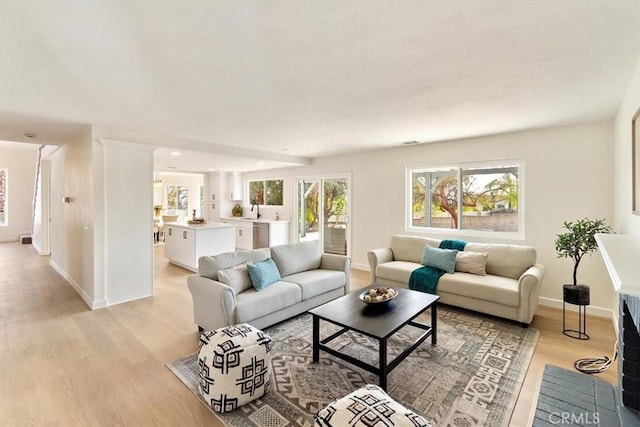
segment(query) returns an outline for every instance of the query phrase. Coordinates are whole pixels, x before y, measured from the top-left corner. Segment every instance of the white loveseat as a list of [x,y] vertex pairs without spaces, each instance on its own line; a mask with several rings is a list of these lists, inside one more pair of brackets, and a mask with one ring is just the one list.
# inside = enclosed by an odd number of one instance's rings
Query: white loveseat
[[[536,262],[536,252],[534,248],[526,246],[467,242],[464,251],[487,253],[486,264],[486,275],[480,275],[463,272],[445,273],[439,279],[436,292],[440,297],[440,302],[520,322],[523,326],[530,324],[537,308],[540,289],[544,274],[544,267]],[[391,239],[391,247],[376,249],[368,252],[372,283],[407,288],[412,271],[420,267],[425,245],[438,248],[441,240],[423,237],[395,235]]]
[[[323,254],[319,241],[303,242],[247,251],[229,252],[213,256],[204,256],[199,259],[199,273],[188,277],[188,286],[192,296],[195,322],[201,329],[210,330],[247,322],[257,328],[264,328],[289,318],[348,293],[350,284],[350,258],[342,255]],[[219,281],[218,273],[248,261],[255,263],[272,258],[282,279],[259,291],[251,286],[245,289],[230,286]]]

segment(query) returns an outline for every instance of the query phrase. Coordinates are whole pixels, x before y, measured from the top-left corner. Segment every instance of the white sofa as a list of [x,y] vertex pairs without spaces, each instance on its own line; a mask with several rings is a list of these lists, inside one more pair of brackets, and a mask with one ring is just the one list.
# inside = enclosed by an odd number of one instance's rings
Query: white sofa
[[[303,242],[247,251],[229,252],[213,256],[204,256],[199,259],[199,273],[188,277],[188,286],[192,295],[195,321],[200,329],[212,330],[241,323],[248,323],[257,328],[264,328],[289,318],[348,293],[350,285],[350,258],[342,255],[323,254],[319,241]],[[259,291],[251,287],[238,293],[232,287],[218,281],[218,272],[240,264],[246,261],[259,262],[271,257],[276,265],[281,276],[280,280]]]
[[[534,248],[526,246],[467,242],[464,251],[484,252],[488,254],[486,261],[486,276],[462,272],[446,273],[439,278],[436,292],[441,298],[439,302],[520,322],[524,326],[530,324],[537,308],[540,289],[544,274],[544,267],[536,262],[536,252]],[[390,286],[407,288],[411,274],[416,269],[420,267],[425,244],[438,248],[441,240],[424,237],[395,235],[391,239],[391,247],[376,249],[368,252],[372,283]]]

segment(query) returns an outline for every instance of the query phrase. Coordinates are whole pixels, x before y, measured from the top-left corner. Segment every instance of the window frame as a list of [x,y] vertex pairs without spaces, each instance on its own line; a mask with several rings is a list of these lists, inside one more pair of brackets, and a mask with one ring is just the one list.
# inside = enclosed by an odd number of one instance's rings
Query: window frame
[[[524,201],[525,187],[525,160],[517,158],[515,159],[509,158],[488,161],[451,163],[434,165],[425,164],[407,165],[405,172],[405,232],[420,234],[427,234],[448,235],[454,237],[476,237],[505,240],[525,240],[525,218],[526,210]],[[458,182],[458,215],[462,217],[461,202],[461,190],[463,170],[468,169],[493,168],[501,168],[513,166],[518,168],[518,232],[487,231],[456,228],[419,227],[413,225],[412,210],[413,202],[412,173],[418,170],[442,171],[449,170],[456,170]],[[462,226],[462,221],[458,222],[458,227]]]
[[[274,207],[280,207],[284,206],[284,178],[272,178],[270,179],[253,179],[247,180],[247,192],[246,192],[249,205],[253,204],[251,197],[251,182],[263,182],[263,200],[264,204],[260,204],[257,206]],[[281,194],[282,194],[282,204],[266,204],[267,200],[267,193],[266,195],[267,187],[267,183],[272,181],[280,181],[282,184]]]

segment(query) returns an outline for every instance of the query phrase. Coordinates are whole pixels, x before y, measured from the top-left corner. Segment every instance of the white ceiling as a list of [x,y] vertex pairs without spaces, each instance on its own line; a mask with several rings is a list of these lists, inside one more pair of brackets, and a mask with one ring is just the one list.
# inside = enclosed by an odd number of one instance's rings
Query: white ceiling
[[[640,60],[640,1],[379,1],[375,2],[279,1],[192,1],[172,2],[68,1],[45,2],[1,0],[0,9],[0,139],[24,141],[24,132],[35,132],[41,142],[59,144],[92,125],[146,135],[162,135],[165,147],[206,147],[207,154],[185,155],[194,159],[181,167],[205,172],[210,168],[251,170],[293,164],[299,159],[389,146],[411,140],[428,142],[612,118]],[[241,162],[242,150],[249,150],[249,158]],[[258,166],[261,157],[275,163]],[[156,163],[169,161],[157,153]],[[220,153],[225,157],[211,159],[211,153]]]

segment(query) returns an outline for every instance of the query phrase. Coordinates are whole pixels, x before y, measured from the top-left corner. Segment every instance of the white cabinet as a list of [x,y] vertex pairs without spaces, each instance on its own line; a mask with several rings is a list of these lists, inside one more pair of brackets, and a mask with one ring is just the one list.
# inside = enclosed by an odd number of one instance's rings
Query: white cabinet
[[270,222],[269,246],[274,246],[279,245],[286,244],[290,243],[289,239],[289,235],[290,221],[276,221],[274,222]]
[[236,250],[249,250],[253,249],[253,221],[241,221],[225,220],[226,223],[230,224],[235,226],[235,246]]
[[[236,227],[236,250],[249,250],[254,249],[254,221],[249,219],[239,220],[228,218],[222,218],[223,221]],[[268,225],[268,247],[290,243],[290,221],[259,220],[260,225]]]
[[174,224],[165,226],[165,256],[172,263],[196,272],[198,268],[198,259],[202,256],[219,254],[225,252],[230,252],[235,250],[235,228],[226,224],[215,224],[195,225],[194,226]]
[[236,249],[249,250],[253,249],[253,231],[252,227],[236,227]]
[[240,172],[229,172],[227,178],[228,186],[229,200],[238,201],[242,200],[242,178]]

